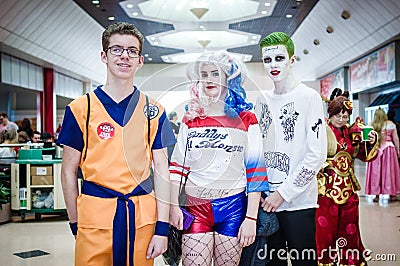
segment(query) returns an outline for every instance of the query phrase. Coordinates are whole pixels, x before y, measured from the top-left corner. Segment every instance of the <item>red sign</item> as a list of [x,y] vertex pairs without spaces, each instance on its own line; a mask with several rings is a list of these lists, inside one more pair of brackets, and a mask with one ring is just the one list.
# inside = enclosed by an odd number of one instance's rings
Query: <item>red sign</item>
[[393,43],[377,51],[350,65],[350,90],[353,91],[365,89],[374,87],[394,81],[395,81],[395,47],[394,43]]
[[320,93],[322,97],[329,99],[330,96],[334,88],[339,88],[343,91],[345,90],[344,85],[344,70],[343,68],[335,72],[320,80],[320,89],[321,93]]

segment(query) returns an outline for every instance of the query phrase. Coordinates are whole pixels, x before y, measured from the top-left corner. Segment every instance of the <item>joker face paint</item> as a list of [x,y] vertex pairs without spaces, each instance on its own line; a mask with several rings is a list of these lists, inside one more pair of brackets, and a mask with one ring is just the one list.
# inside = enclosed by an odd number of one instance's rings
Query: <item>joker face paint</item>
[[262,48],[262,57],[264,68],[268,76],[275,82],[284,80],[288,75],[290,73],[293,62],[289,56],[286,47],[283,45],[279,45],[275,46],[268,46]]

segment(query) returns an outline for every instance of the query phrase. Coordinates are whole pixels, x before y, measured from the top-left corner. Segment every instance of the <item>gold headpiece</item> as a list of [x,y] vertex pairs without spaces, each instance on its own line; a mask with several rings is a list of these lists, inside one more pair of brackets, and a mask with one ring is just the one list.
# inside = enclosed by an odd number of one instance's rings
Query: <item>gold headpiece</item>
[[353,107],[352,102],[350,101],[344,101],[343,104],[346,109],[350,111],[352,111]]

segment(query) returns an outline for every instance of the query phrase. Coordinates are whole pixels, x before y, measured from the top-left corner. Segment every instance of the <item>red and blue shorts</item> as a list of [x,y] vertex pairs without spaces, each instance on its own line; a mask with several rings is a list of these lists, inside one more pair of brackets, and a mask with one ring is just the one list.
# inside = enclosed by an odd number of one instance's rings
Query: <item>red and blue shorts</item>
[[244,191],[241,193],[223,198],[215,199],[203,199],[197,198],[187,195],[186,202],[186,210],[193,214],[195,218],[190,228],[184,231],[185,234],[191,234],[212,232],[216,232],[220,234],[233,237],[237,237],[239,229],[245,217],[247,209],[247,197]]

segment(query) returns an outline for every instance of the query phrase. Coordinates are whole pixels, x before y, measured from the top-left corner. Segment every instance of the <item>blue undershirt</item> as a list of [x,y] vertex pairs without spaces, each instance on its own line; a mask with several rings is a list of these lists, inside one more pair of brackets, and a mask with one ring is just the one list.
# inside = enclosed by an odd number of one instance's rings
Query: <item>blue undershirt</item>
[[[139,98],[139,92],[135,86],[134,92],[118,103],[117,103],[98,86],[94,91],[95,94],[113,120],[121,126],[124,126],[130,119],[137,105]],[[82,152],[84,145],[83,134],[69,106],[67,106],[64,117],[62,128],[57,141],[57,145],[65,145],[73,148],[81,152]],[[164,110],[159,119],[158,129],[151,149],[160,149],[175,144],[176,140],[169,121],[167,117]]]

